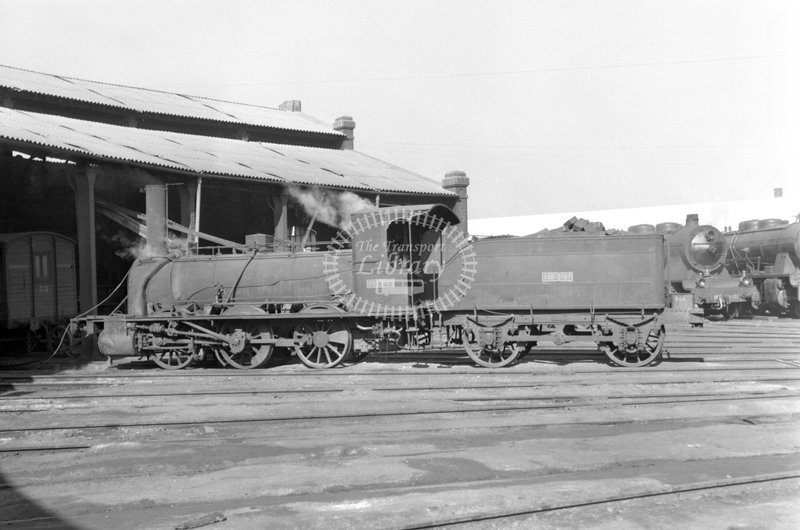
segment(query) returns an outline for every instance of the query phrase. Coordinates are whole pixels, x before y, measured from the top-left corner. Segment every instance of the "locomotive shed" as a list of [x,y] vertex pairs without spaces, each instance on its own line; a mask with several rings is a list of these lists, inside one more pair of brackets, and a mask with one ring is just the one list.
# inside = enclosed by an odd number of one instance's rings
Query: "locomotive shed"
[[611,368],[593,349],[552,347],[527,356],[513,366],[495,370],[475,367],[461,350],[422,355],[376,355],[344,367],[320,372],[292,362],[249,371],[201,367],[170,372],[132,358],[113,364],[93,363],[79,369],[4,372],[0,408],[4,421],[0,429],[1,513],[8,528],[174,528],[186,523],[227,518],[208,528],[528,528],[533,526],[563,528],[798,528],[796,502],[800,493],[800,323],[787,319],[761,319],[706,323],[705,328],[673,330],[664,362],[644,369]]

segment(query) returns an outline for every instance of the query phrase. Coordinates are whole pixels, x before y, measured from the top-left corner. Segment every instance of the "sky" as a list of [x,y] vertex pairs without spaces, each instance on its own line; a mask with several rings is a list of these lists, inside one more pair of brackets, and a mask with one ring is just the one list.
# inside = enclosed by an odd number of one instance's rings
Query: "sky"
[[305,0],[0,0],[0,64],[53,74],[275,107],[287,100],[302,100],[303,112],[329,123],[346,114],[356,119],[355,149],[438,181],[451,170],[465,171],[470,179],[470,218],[536,214],[771,197],[774,188],[798,189],[800,171],[800,3],[793,0],[529,0],[525,1]]

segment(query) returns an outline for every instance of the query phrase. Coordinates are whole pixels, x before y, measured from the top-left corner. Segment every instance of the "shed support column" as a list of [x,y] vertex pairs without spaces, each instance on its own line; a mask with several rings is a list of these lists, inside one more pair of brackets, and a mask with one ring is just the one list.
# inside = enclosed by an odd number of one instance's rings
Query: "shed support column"
[[75,198],[79,267],[79,308],[81,313],[90,310],[97,302],[97,285],[95,227],[95,209],[94,186],[97,171],[96,167],[89,166],[76,174]]
[[285,242],[289,240],[288,223],[288,195],[283,193],[271,197],[273,207],[274,225],[274,230],[275,246],[276,250],[286,250],[286,246]]
[[[78,249],[79,309],[81,314],[93,308],[97,302],[97,278],[95,228],[95,209],[94,186],[97,171],[97,167],[89,166],[76,174],[75,183],[75,197]],[[81,346],[81,359],[88,361],[92,360],[98,355],[97,340],[93,323],[87,323],[86,334]]]

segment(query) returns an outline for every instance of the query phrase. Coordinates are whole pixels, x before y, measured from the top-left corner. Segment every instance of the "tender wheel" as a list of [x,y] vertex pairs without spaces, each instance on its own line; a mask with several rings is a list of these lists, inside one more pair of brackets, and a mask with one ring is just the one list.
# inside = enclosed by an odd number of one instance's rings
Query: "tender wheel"
[[505,343],[499,348],[486,348],[471,344],[468,339],[469,333],[463,333],[464,340],[463,345],[468,356],[478,365],[489,368],[499,368],[511,364],[517,360],[524,349],[524,347],[514,342],[509,342]]
[[350,352],[352,345],[352,335],[346,323],[338,319],[321,319],[302,323],[295,330],[293,336],[295,342],[300,344],[295,346],[295,352],[303,364],[311,368],[331,368],[341,363]]
[[230,338],[230,342],[217,351],[224,362],[238,369],[251,369],[260,367],[268,361],[272,354],[275,344],[261,344],[252,342],[272,339],[274,335],[271,326],[265,322],[255,321],[245,321],[240,323],[226,325],[221,332]]
[[622,347],[612,342],[603,342],[599,344],[601,350],[614,365],[625,367],[640,367],[648,365],[658,360],[661,356],[664,342],[665,332],[663,328],[650,331],[646,340],[642,348],[630,348]]
[[194,353],[184,350],[166,350],[168,351],[159,352],[151,356],[151,359],[160,367],[169,370],[176,370],[184,368],[192,362],[194,358]]

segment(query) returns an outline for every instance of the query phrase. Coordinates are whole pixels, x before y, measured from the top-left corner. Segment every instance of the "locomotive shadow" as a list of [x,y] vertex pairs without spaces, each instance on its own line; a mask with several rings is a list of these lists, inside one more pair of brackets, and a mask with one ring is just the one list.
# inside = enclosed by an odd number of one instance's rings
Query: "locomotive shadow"
[[[461,350],[445,350],[433,352],[372,352],[355,364],[404,364],[413,363],[421,365],[464,366],[476,367],[482,369]],[[518,360],[510,366],[514,366],[537,363],[564,366],[578,364],[611,365],[607,358],[603,353],[593,350],[572,350],[543,348],[522,354]]]
[[533,350],[522,355],[519,363],[539,363],[554,364],[558,366],[565,366],[577,364],[591,364],[618,367],[611,363],[603,353],[595,350],[566,350],[542,349],[540,350]]
[[[462,349],[417,351],[392,350],[373,352],[363,355],[350,354],[341,364],[325,370],[340,370],[359,365],[364,365],[373,367],[383,365],[406,365],[411,364],[416,368],[438,367],[442,368],[459,367],[471,367],[483,370],[487,369],[474,363]],[[622,368],[613,363],[600,351],[588,349],[541,348],[521,354],[519,359],[508,367],[530,364],[544,364],[560,366],[583,365],[608,366],[614,368]],[[151,360],[130,357],[115,360],[112,366],[116,371],[146,371],[165,372]],[[299,358],[287,352],[275,352],[269,361],[254,371],[262,371],[280,367],[296,367],[305,368]],[[203,370],[220,370],[239,371],[232,367],[220,365],[214,358],[194,363],[180,371]],[[702,357],[685,357],[671,358],[667,351],[663,356],[649,365],[651,367],[662,364],[704,362]]]
[[59,529],[70,530],[80,528],[71,524],[26,495],[19,491],[7,477],[0,473],[0,526],[18,529]]
[[[19,528],[64,529],[68,530],[77,528],[22,492],[0,469],[0,527]],[[8,397],[15,396],[23,396],[37,392],[24,385],[34,383],[33,373],[26,373],[25,366],[30,366],[32,361],[21,363],[12,356],[8,356],[6,352],[2,352],[3,357],[0,363],[0,396]],[[13,450],[6,446],[4,451],[0,452],[0,467],[6,455],[14,455]],[[36,375],[43,375],[44,371],[38,370]],[[52,368],[49,373],[59,371]],[[41,362],[41,359],[36,359],[32,362]]]

